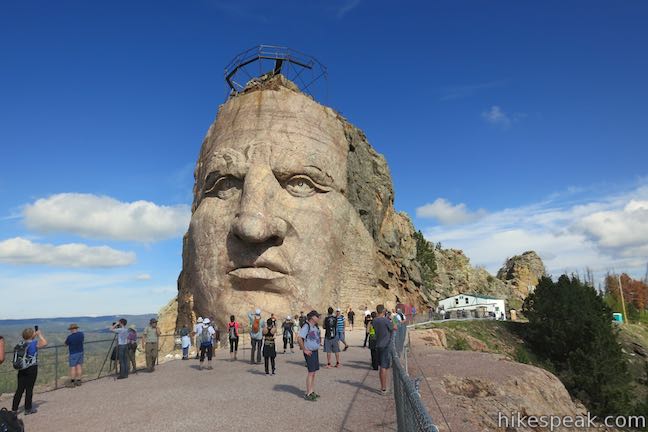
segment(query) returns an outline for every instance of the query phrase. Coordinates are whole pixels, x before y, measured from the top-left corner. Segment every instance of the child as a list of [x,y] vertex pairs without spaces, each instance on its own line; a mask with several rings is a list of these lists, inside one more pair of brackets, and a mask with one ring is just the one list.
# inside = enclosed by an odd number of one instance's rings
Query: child
[[263,338],[264,342],[263,349],[263,355],[265,363],[265,371],[267,376],[269,373],[269,362],[271,363],[272,369],[272,375],[275,375],[276,370],[275,365],[276,352],[275,345],[275,340],[276,328],[275,321],[271,318],[267,320],[267,324],[263,331]]

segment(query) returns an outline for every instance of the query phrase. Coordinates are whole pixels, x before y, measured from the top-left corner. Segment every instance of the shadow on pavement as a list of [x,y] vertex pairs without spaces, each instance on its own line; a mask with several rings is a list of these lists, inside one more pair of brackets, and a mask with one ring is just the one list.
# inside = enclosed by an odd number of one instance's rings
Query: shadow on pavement
[[367,385],[362,382],[347,380],[336,380],[336,382],[343,384],[345,384],[367,391],[371,393],[379,394],[381,393],[377,388],[371,387]]
[[274,386],[273,390],[279,392],[283,392],[292,394],[302,398],[304,397],[304,390],[292,385],[278,384]]

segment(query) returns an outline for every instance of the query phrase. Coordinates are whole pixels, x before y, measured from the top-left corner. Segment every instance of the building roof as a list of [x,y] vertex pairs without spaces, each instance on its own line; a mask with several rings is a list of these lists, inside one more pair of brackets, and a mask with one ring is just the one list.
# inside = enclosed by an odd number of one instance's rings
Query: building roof
[[506,300],[504,299],[492,296],[485,295],[473,293],[461,293],[456,295],[455,295],[442,300],[445,300],[461,296],[469,296],[477,298],[485,299],[490,300]]

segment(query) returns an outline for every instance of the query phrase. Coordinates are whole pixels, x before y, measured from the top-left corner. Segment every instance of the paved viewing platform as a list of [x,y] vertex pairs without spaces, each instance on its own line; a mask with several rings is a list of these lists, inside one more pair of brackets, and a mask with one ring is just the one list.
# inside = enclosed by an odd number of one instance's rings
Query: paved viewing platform
[[[277,374],[266,376],[263,364],[253,365],[249,364],[250,346],[240,347],[238,360],[230,362],[228,346],[216,351],[212,370],[198,370],[199,361],[192,359],[187,361],[175,360],[159,365],[153,373],[140,372],[122,381],[111,377],[85,383],[79,388],[63,389],[34,395],[34,405],[39,412],[29,416],[20,415],[28,432],[51,431],[87,432],[92,431],[195,431],[301,430],[308,428],[331,431],[397,430],[393,395],[380,395],[378,372],[370,369],[370,351],[361,347],[364,336],[362,329],[346,333],[350,348],[341,354],[342,367],[326,369],[326,355],[320,350],[320,368],[316,380],[316,391],[322,396],[316,403],[303,399],[307,371],[302,352],[295,345],[295,353],[282,354],[283,342],[278,336]],[[10,408],[12,395],[4,394],[0,406]]]

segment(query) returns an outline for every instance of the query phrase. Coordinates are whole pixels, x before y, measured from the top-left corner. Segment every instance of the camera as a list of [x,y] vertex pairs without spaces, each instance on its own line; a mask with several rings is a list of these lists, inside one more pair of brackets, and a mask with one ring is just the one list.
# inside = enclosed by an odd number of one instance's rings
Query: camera
[[34,328],[35,331],[38,331],[39,330],[39,326],[37,325],[35,325]]

